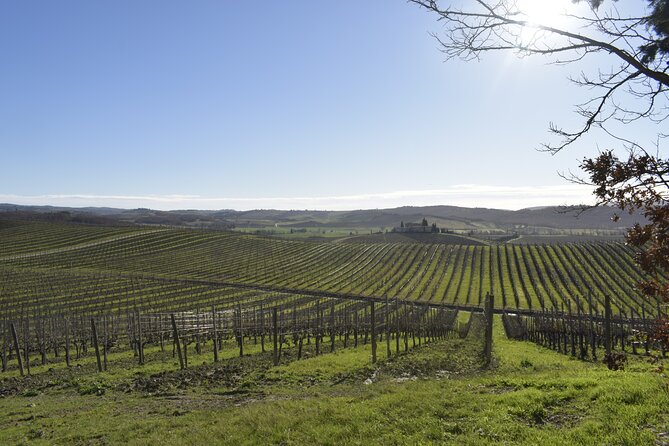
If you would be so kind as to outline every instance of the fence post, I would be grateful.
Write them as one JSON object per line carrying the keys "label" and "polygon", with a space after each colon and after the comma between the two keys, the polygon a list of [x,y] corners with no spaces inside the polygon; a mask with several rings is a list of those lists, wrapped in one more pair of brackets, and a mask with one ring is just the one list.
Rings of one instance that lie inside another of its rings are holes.
{"label": "fence post", "polygon": [[568,314],[569,332],[568,330],[571,346],[571,355],[576,357],[576,339],[574,331],[574,327],[572,309],[571,301],[568,301]]}
{"label": "fence post", "polygon": [[261,352],[265,354],[265,314],[263,309],[263,305],[261,302],[260,307],[260,322],[261,344]]}
{"label": "fence post", "polygon": [[396,355],[399,356],[400,350],[400,320],[398,308],[398,299],[399,298],[395,297],[394,306],[395,329],[395,347]]}
{"label": "fence post", "polygon": [[143,341],[142,336],[141,315],[138,309],[136,313],[137,317],[137,331],[138,341],[137,339],[138,345],[138,350],[139,364],[142,365],[144,364],[144,360]]}
{"label": "fence post", "polygon": [[605,318],[604,333],[605,349],[606,355],[610,355],[612,347],[611,330],[611,316],[612,318],[611,309],[610,295],[605,295]]}
{"label": "fence post", "polygon": [[377,359],[377,347],[376,330],[375,309],[375,305],[374,301],[371,301],[370,306],[371,330],[372,354],[372,363],[376,363]]}
{"label": "fence post", "polygon": [[100,355],[99,345],[97,331],[95,322],[94,318],[91,318],[91,325],[94,345],[96,357],[98,372],[102,372],[103,371],[102,366]]}
{"label": "fence post", "polygon": [[195,311],[195,328],[196,348],[196,352],[199,356],[201,353],[201,345],[200,324],[200,311],[198,307]]}
{"label": "fence post", "polygon": [[[657,319],[659,320],[663,318],[662,307],[659,299],[657,302]],[[659,344],[662,357],[666,357],[665,343],[664,342],[660,342]]]}
{"label": "fence post", "polygon": [[[157,321],[159,333],[159,340],[161,351],[162,352],[164,352],[164,342],[163,323],[162,314],[159,314],[158,317],[158,321]],[[106,327],[106,321],[105,323],[105,329]],[[105,351],[106,353],[106,348]]]}
{"label": "fence post", "polygon": [[[30,369],[30,330],[29,326],[30,320],[26,319],[24,323],[24,344],[23,348],[24,354],[24,363],[26,371],[29,376],[31,374]],[[83,325],[82,323],[82,338],[83,336]],[[84,342],[84,348],[85,346],[85,340]]]}
{"label": "fence post", "polygon": [[363,345],[367,345],[369,338],[369,331],[366,326],[367,322],[368,310],[368,308],[366,304],[364,307],[364,316],[363,320],[365,325],[365,329],[363,331],[364,336],[363,337]]}
{"label": "fence post", "polygon": [[1,332],[3,341],[2,344],[2,352],[1,356],[2,372],[7,372],[7,363],[8,357],[7,346],[8,342],[7,337],[8,339],[8,333],[6,325],[6,321],[3,320]]}
{"label": "fence post", "polygon": [[102,348],[103,356],[103,370],[106,371],[108,367],[108,348],[109,344],[107,326],[107,316],[103,316],[103,350]]}
{"label": "fence post", "polygon": [[218,362],[219,361],[218,350],[218,342],[216,320],[216,310],[214,305],[212,305],[212,334],[213,346],[214,362]]}
{"label": "fence post", "polygon": [[278,309],[274,306],[272,315],[273,327],[273,363],[276,367],[279,363],[278,348]]}
{"label": "fence post", "polygon": [[244,353],[243,348],[243,338],[244,334],[243,332],[243,328],[242,309],[241,304],[238,304],[238,331],[239,353],[239,357],[243,357]]}
{"label": "fence post", "polygon": [[330,351],[333,352],[335,351],[335,305],[334,301],[331,302],[330,313],[330,324],[331,346]]}
{"label": "fence post", "polygon": [[[631,318],[630,329],[631,334],[633,334],[635,329],[634,309],[630,313]],[[637,343],[632,337],[631,343],[634,356],[635,355],[637,355]]]}
{"label": "fence post", "polygon": [[385,301],[385,323],[386,341],[387,357],[390,358],[391,356],[391,346],[390,341],[391,333],[390,322],[390,318],[389,305],[387,295]]}
{"label": "fence post", "polygon": [[315,341],[315,354],[318,355],[320,354],[320,341],[322,317],[320,307],[320,301],[317,301],[316,306],[316,318]]}
{"label": "fence post", "polygon": [[619,334],[621,349],[624,353],[625,351],[625,321],[626,315],[624,311],[620,305],[619,307],[619,313],[618,317],[619,323]]}
{"label": "fence post", "polygon": [[642,301],[642,319],[644,335],[644,347],[646,355],[650,354],[649,353],[649,348],[650,336],[648,332],[648,329],[646,317],[645,306]]}
{"label": "fence post", "polygon": [[592,296],[589,292],[588,297],[589,311],[590,333],[590,346],[591,350],[592,358],[595,362],[597,359],[597,352],[596,354],[597,347],[595,325],[593,318],[593,312],[594,308],[593,307]]}
{"label": "fence post", "polygon": [[579,354],[579,358],[584,360],[587,354],[587,350],[584,346],[584,340],[582,322],[582,311],[580,297],[576,296],[577,309],[578,325],[578,334]]}
{"label": "fence post", "polygon": [[402,308],[403,312],[404,334],[404,351],[408,353],[409,347],[409,339],[408,341],[410,323],[414,325],[411,329],[412,343],[412,347],[416,347],[416,314],[416,307],[414,302],[409,306],[411,313],[411,319],[409,316],[409,310],[407,306],[406,302],[403,302]]}
{"label": "fence post", "polygon": [[179,338],[178,330],[174,315],[172,312],[171,317],[171,322],[173,330],[173,340],[176,346],[180,363],[180,367],[183,371],[184,367],[184,361],[182,353],[181,346]]}
{"label": "fence post", "polygon": [[69,318],[65,317],[65,323],[64,321],[65,327],[65,356],[66,366],[70,368],[70,347],[69,326]]}
{"label": "fence post", "polygon": [[354,316],[354,347],[358,348],[358,340],[359,320],[359,311],[356,307],[355,309]]}
{"label": "fence post", "polygon": [[485,365],[490,366],[492,359],[492,345],[493,325],[493,321],[494,297],[490,293],[486,293],[485,302],[485,307],[484,311],[485,315],[485,338],[484,351]]}
{"label": "fence post", "polygon": [[18,365],[20,370],[20,375],[24,377],[24,370],[21,353],[17,334],[14,323],[12,321],[11,326],[11,328],[13,340],[17,358]]}
{"label": "fence post", "polygon": [[348,304],[344,304],[343,317],[343,327],[342,327],[344,331],[344,348],[348,348],[348,343],[350,327],[349,309]]}

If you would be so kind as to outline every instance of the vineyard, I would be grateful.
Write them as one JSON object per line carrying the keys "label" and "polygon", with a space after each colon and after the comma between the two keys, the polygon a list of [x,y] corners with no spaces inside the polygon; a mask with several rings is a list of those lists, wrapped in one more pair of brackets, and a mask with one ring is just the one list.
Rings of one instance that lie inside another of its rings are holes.
{"label": "vineyard", "polygon": [[494,295],[497,310],[532,311],[584,307],[583,301],[588,300],[601,312],[606,294],[612,299],[614,312],[636,317],[655,314],[658,308],[640,296],[635,285],[645,277],[633,260],[633,250],[620,243],[596,243],[529,245],[502,244],[489,246],[401,243],[338,243],[295,241],[216,231],[131,227],[91,227],[72,225],[18,223],[0,228],[0,303],[4,306],[3,318],[51,314],[98,314],[102,312],[190,310],[225,303],[291,296],[368,299],[382,300],[386,298],[463,309],[480,308],[486,292]]}
{"label": "vineyard", "polygon": [[[531,444],[542,444],[545,423],[555,441],[575,426],[568,443],[581,444],[581,431],[597,424],[603,444],[620,437],[648,443],[664,434],[655,431],[667,402],[652,380],[632,375],[606,375],[606,368],[588,361],[607,361],[612,351],[634,353],[629,360],[641,363],[644,354],[657,349],[648,334],[659,307],[635,292],[635,283],[645,277],[633,262],[633,252],[621,243],[508,244],[474,245],[356,240],[342,242],[289,240],[230,232],[142,226],[106,227],[51,223],[3,222],[0,226],[0,419],[0,442],[48,444],[147,443],[209,442],[211,429],[226,444],[359,444],[360,433],[372,443],[382,437],[393,443],[446,442],[480,444],[525,437]],[[596,401],[603,393],[624,401],[641,392],[649,402],[649,417],[639,421],[627,406]],[[611,423],[596,413],[582,426],[583,413],[596,410],[625,420],[625,431],[610,430]],[[533,350],[511,339],[530,341],[547,348]],[[548,349],[580,360],[556,359]],[[393,428],[387,433],[366,430],[371,426]],[[342,421],[341,430],[331,423],[332,414]],[[556,377],[568,369],[574,376]],[[411,413],[408,423],[396,422]]]}
{"label": "vineyard", "polygon": [[[634,284],[645,277],[634,264],[631,250],[619,243],[527,245],[470,245],[435,243],[334,243],[287,240],[228,232],[144,227],[95,227],[63,224],[5,223],[0,261],[0,301],[4,309],[0,322],[2,370],[7,370],[9,357],[23,358],[29,371],[31,355],[38,355],[42,364],[47,364],[47,352],[64,351],[67,365],[74,347],[77,357],[95,343],[99,362],[101,347],[105,361],[111,346],[131,346],[141,363],[145,343],[163,346],[168,341],[186,351],[193,343],[199,353],[202,344],[213,340],[215,352],[224,340],[235,340],[242,352],[245,340],[252,338],[255,346],[260,336],[263,352],[265,337],[275,341],[275,350],[288,341],[294,347],[305,338],[319,344],[327,334],[333,346],[337,335],[347,346],[349,336],[365,332],[365,342],[380,329],[398,340],[422,334],[455,330],[457,311],[481,312],[484,295],[493,294],[497,312],[532,315],[558,312],[564,317],[601,317],[606,300],[610,312],[628,324],[626,334],[635,329],[634,320],[646,323],[660,310],[639,295]],[[375,301],[382,316],[373,319]],[[279,319],[270,323],[272,310]]]}

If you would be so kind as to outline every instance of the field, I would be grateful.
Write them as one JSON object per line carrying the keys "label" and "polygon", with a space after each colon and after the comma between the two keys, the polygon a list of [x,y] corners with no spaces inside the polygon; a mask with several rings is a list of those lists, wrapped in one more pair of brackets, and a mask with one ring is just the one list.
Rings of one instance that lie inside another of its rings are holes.
{"label": "field", "polygon": [[620,234],[618,235],[574,235],[566,234],[564,235],[521,235],[509,241],[509,243],[516,244],[540,244],[589,243],[605,242],[614,243],[624,243],[624,236]]}
{"label": "field", "polygon": [[61,313],[75,310],[86,313],[133,308],[144,310],[192,309],[252,294],[299,294],[387,298],[464,307],[479,307],[486,292],[492,292],[497,308],[535,310],[574,307],[589,299],[599,311],[605,294],[614,302],[614,311],[637,317],[656,312],[656,306],[644,299],[636,289],[636,284],[645,277],[633,261],[633,250],[620,243],[506,244],[484,246],[438,243],[344,243],[308,242],[226,232],[166,228],[90,227],[75,225],[16,223],[0,231],[3,249],[0,254],[0,302],[7,307],[6,317],[39,312]]}
{"label": "field", "polygon": [[637,359],[624,371],[612,372],[600,364],[578,361],[527,343],[506,340],[497,320],[494,346],[495,365],[492,370],[483,369],[480,362],[480,338],[472,335],[465,339],[451,338],[434,342],[371,366],[369,345],[297,361],[286,359],[280,366],[272,366],[270,358],[255,351],[241,358],[229,357],[217,365],[198,355],[197,366],[182,372],[172,358],[137,367],[131,355],[115,359],[120,366],[96,375],[91,362],[63,371],[46,371],[28,381],[3,380],[2,391],[21,382],[19,393],[0,399],[0,444],[250,444],[301,445],[421,444],[592,445],[606,444],[637,445],[667,444],[668,397],[660,378],[648,371],[651,366]]}
{"label": "field", "polygon": [[[507,339],[498,315],[495,321],[492,367],[483,364],[483,331],[478,313],[488,292],[495,296],[496,312],[565,311],[559,323],[566,334],[570,310],[602,312],[606,295],[612,300],[623,347],[632,335],[622,327],[628,318],[649,318],[659,310],[633,289],[644,276],[633,262],[633,252],[621,243],[599,242],[536,244],[455,244],[460,238],[435,239],[444,243],[349,238],[337,241],[307,241],[219,231],[141,226],[101,226],[15,221],[0,223],[0,350],[3,359],[0,380],[0,444],[9,444],[349,444],[667,444],[667,386],[642,354],[631,355],[625,371],[612,372],[599,362],[556,353],[532,343]],[[558,338],[557,349],[567,353],[567,337]],[[604,344],[596,344],[590,352],[602,358]]]}
{"label": "field", "polygon": [[342,242],[351,243],[419,243],[473,245],[485,245],[485,242],[473,238],[452,234],[430,233],[396,233],[390,232],[388,233],[377,233],[366,235],[348,237],[342,240]]}

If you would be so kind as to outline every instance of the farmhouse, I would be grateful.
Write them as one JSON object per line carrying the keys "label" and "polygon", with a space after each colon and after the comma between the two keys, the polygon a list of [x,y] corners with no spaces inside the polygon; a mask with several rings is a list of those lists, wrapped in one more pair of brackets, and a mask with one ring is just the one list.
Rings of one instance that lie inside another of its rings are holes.
{"label": "farmhouse", "polygon": [[422,223],[412,223],[414,222],[403,223],[398,227],[393,227],[393,232],[404,233],[425,233],[438,232],[438,229],[435,230],[435,226],[433,225],[431,226],[427,225],[427,221],[425,219]]}

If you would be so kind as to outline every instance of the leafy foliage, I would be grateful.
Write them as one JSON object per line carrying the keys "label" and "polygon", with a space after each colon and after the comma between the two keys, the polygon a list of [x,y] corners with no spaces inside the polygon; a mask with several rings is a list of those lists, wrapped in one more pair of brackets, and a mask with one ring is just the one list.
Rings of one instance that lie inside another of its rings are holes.
{"label": "leafy foliage", "polygon": [[630,153],[627,159],[621,160],[610,149],[593,159],[585,159],[582,164],[582,168],[590,177],[591,182],[597,186],[594,192],[600,203],[607,204],[611,203],[630,212],[641,210],[648,221],[646,224],[636,224],[627,234],[627,243],[640,249],[636,256],[637,261],[644,271],[650,274],[652,280],[642,281],[639,286],[645,294],[669,300],[669,284],[659,275],[663,271],[669,271],[669,204],[668,200],[669,184],[666,177],[669,173],[669,160],[645,153]]}

